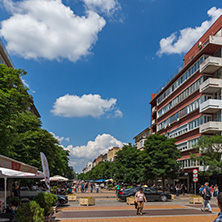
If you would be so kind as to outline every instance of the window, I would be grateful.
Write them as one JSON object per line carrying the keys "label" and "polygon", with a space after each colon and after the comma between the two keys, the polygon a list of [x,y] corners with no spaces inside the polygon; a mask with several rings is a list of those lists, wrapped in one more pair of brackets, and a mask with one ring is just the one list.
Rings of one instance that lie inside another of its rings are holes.
{"label": "window", "polygon": [[174,83],[160,95],[157,99],[157,106],[160,103],[167,97],[177,88],[190,77],[198,70],[201,63],[207,58],[206,56],[202,56],[193,66],[186,71],[186,73],[185,73]]}

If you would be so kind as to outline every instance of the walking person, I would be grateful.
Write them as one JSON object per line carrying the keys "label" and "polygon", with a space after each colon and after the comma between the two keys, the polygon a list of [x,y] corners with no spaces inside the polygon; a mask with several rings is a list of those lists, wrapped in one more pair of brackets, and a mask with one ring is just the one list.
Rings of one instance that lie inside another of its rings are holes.
{"label": "walking person", "polygon": [[99,184],[97,182],[96,187],[96,193],[99,193]]}
{"label": "walking person", "polygon": [[137,205],[137,215],[141,214],[140,215],[142,216],[143,207],[144,205],[144,201],[147,202],[146,198],[143,192],[143,188],[141,186],[139,190],[135,195],[135,201]]}
{"label": "walking person", "polygon": [[92,182],[90,186],[91,188],[90,187],[91,190],[91,194],[93,192],[94,184]]}
{"label": "walking person", "polygon": [[205,211],[206,205],[208,208],[208,210],[211,214],[212,212],[212,211],[209,201],[211,198],[211,190],[209,186],[209,183],[207,182],[206,181],[205,186],[203,190],[203,195],[204,203],[202,208],[201,211]]}
{"label": "walking person", "polygon": [[214,189],[214,197],[218,198],[216,197],[218,197],[218,193],[219,189],[217,185],[218,184],[215,184]]}
{"label": "walking person", "polygon": [[217,204],[220,210],[220,214],[219,212],[218,217],[212,222],[221,222],[222,220],[222,193],[221,191],[218,195],[217,200]]}

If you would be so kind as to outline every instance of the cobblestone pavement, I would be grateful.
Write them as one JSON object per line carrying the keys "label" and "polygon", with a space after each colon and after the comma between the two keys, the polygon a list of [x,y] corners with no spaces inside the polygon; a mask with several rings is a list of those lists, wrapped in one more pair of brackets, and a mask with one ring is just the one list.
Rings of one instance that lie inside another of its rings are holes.
{"label": "cobblestone pavement", "polygon": [[114,192],[107,191],[99,193],[92,193],[77,194],[78,198],[83,197],[87,197],[91,196],[96,198],[96,206],[79,206],[78,202],[69,202],[69,204],[65,206],[58,208],[58,212],[54,216],[54,220],[64,222],[138,222],[148,221],[151,222],[199,222],[197,221],[206,222],[212,222],[216,218],[219,211],[216,205],[215,199],[211,200],[211,205],[213,208],[213,213],[209,213],[208,211],[202,212],[200,210],[202,205],[198,204],[194,205],[189,204],[189,195],[178,197],[174,200],[167,202],[149,202],[145,204],[143,214],[142,216],[137,216],[136,211],[133,205],[126,205],[126,203],[116,200]]}

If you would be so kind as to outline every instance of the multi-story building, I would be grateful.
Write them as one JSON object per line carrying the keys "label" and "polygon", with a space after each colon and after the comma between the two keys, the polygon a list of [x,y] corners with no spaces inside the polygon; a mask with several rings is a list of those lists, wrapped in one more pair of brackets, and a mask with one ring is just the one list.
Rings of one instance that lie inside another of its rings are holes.
{"label": "multi-story building", "polygon": [[118,147],[113,147],[112,149],[108,150],[107,155],[107,160],[111,162],[113,162],[115,159],[116,153],[120,150],[122,149]]}
{"label": "multi-story building", "polygon": [[[12,61],[7,50],[6,49],[1,39],[0,40],[0,64],[3,64],[9,67],[14,68],[13,62]],[[31,104],[33,104],[29,107],[29,111],[31,112],[38,117],[40,117],[40,115],[37,109],[34,104],[34,102],[32,99]]]}
{"label": "multi-story building", "polygon": [[103,154],[99,155],[96,159],[96,165],[98,165],[98,163],[103,161]]}
{"label": "multi-story building", "polygon": [[151,136],[151,127],[149,127],[147,128],[134,137],[135,143],[138,149],[143,149],[144,145],[144,143],[146,139],[150,134]]}
{"label": "multi-story building", "polygon": [[182,171],[181,178],[188,187],[192,185],[192,170],[194,169],[203,170],[201,164],[190,159],[190,153],[196,152],[193,147],[202,135],[206,135],[221,134],[222,130],[222,15],[217,20],[208,30],[193,46],[187,53],[184,58],[184,64],[179,69],[160,89],[156,94],[152,94],[151,101],[151,133],[158,133],[162,135],[166,135],[170,138],[175,138],[178,149],[181,151],[181,157],[178,161],[182,162]]}

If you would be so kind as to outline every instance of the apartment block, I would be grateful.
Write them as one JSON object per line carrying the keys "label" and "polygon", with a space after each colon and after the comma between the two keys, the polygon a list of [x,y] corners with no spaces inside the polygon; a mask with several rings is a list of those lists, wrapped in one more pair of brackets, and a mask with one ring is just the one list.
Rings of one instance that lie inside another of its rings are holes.
{"label": "apartment block", "polygon": [[149,127],[147,128],[134,137],[135,142],[135,146],[136,145],[138,149],[142,150],[144,147],[144,143],[146,139],[150,134],[151,136],[151,127]]}
{"label": "apartment block", "polygon": [[120,150],[122,149],[118,147],[113,147],[112,149],[108,150],[107,155],[107,161],[113,162],[115,159],[116,153]]}
{"label": "apartment block", "polygon": [[184,172],[183,178],[189,183],[191,173],[193,169],[203,170],[203,168],[199,162],[190,160],[190,153],[196,152],[193,146],[195,145],[202,135],[208,135],[221,134],[222,130],[222,15],[217,20],[203,35],[184,56],[184,63],[155,94],[152,94],[150,103],[151,105],[151,133],[157,133],[168,136],[170,138],[175,138],[177,146],[181,153],[181,157],[178,161],[182,162],[182,172]]}

